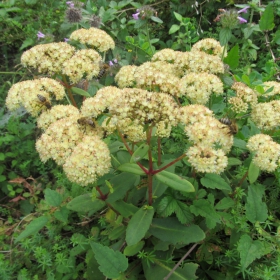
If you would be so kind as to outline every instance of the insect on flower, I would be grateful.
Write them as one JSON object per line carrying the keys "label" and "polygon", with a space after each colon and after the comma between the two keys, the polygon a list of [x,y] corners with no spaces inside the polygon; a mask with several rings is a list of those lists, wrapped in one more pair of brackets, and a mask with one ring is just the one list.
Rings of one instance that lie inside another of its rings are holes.
{"label": "insect on flower", "polygon": [[230,135],[234,135],[237,134],[238,130],[238,127],[236,122],[235,121],[228,118],[223,118],[219,119],[220,122],[226,126],[229,130],[228,134]]}
{"label": "insect on flower", "polygon": [[83,118],[79,118],[77,121],[77,122],[79,125],[90,126],[93,128],[97,127],[96,126],[95,121],[91,118],[85,117],[81,117]]}
{"label": "insect on flower", "polygon": [[37,97],[39,101],[41,104],[42,105],[46,107],[47,109],[51,109],[51,107],[52,107],[50,102],[42,95],[41,94],[37,94]]}

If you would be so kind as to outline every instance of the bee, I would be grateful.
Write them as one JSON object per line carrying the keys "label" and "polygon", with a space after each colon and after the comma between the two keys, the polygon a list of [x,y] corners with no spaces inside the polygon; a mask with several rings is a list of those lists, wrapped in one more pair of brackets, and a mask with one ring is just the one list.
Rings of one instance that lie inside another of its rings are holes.
{"label": "bee", "polygon": [[79,118],[77,121],[78,124],[83,125],[87,125],[92,127],[93,128],[97,127],[96,126],[95,121],[93,119],[86,117],[81,117],[83,118]]}
{"label": "bee", "polygon": [[229,135],[233,135],[237,134],[238,130],[238,127],[235,121],[233,120],[228,119],[230,118],[222,118],[218,120],[223,124],[228,127],[229,131],[228,135],[229,133]]}
{"label": "bee", "polygon": [[105,73],[109,71],[110,67],[110,65],[105,63],[101,63],[100,66],[100,70],[97,76],[96,75],[96,79],[98,79],[98,80],[102,78],[105,74]]}
{"label": "bee", "polygon": [[51,109],[51,107],[52,107],[50,102],[46,99],[47,98],[42,95],[38,94],[37,93],[37,97],[41,104],[45,106],[47,109]]}

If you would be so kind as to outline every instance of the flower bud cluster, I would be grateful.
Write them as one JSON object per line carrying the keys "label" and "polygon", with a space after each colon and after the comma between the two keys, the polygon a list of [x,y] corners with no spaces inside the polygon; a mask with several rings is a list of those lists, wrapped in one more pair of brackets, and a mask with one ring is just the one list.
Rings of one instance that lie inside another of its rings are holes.
{"label": "flower bud cluster", "polygon": [[63,67],[62,66],[65,61],[72,57],[75,52],[75,48],[64,42],[58,43],[53,43],[38,45],[33,47],[29,50],[25,51],[21,57],[21,62],[24,67],[30,67],[36,69],[40,73],[46,73],[50,75],[61,72]]}
{"label": "flower bud cluster", "polygon": [[72,83],[76,83],[80,81],[84,76],[87,80],[91,80],[94,76],[97,76],[100,70],[100,67],[101,57],[95,50],[89,49],[84,49],[76,52],[71,58],[64,62],[63,66],[62,73],[68,76]]}
{"label": "flower bud cluster", "polygon": [[70,181],[75,182],[83,186],[85,186],[96,181],[98,177],[103,175],[109,172],[111,165],[110,151],[105,143],[97,136],[85,136],[77,146],[75,147],[63,166],[65,173]]}
{"label": "flower bud cluster", "polygon": [[232,110],[237,113],[245,113],[248,109],[250,104],[251,108],[254,108],[258,102],[257,95],[254,90],[253,90],[243,83],[239,82],[235,82],[232,86],[232,89],[236,91],[236,97],[233,97],[229,99],[229,104],[233,105],[232,106]]}
{"label": "flower bud cluster", "polygon": [[[48,78],[43,78],[39,79],[20,82],[13,85],[10,89],[7,96],[6,101],[6,105],[8,109],[12,111],[15,110],[21,106],[24,106],[27,112],[28,112],[33,116],[38,116],[41,111],[48,109],[46,105],[47,103],[51,105],[51,100],[54,96],[56,100],[60,100],[64,98],[65,94],[64,87],[58,82],[52,79]],[[45,102],[43,102],[39,99],[38,95],[45,99]]]}
{"label": "flower bud cluster", "polygon": [[[207,39],[203,39],[194,44],[191,49],[192,52],[197,51],[202,51],[210,55],[212,55],[222,57],[224,51],[224,47],[221,46],[219,42],[214,39],[210,38],[205,38]],[[224,58],[226,55],[226,51],[224,54]]]}
{"label": "flower bud cluster", "polygon": [[104,31],[100,29],[92,27],[89,29],[80,29],[73,32],[70,37],[71,40],[77,41],[88,46],[96,49],[100,52],[104,52],[115,48],[115,44],[113,39]]}
{"label": "flower bud cluster", "polygon": [[190,106],[185,106],[179,109],[178,120],[185,125],[185,132],[189,139],[195,146],[189,148],[186,154],[191,165],[199,172],[215,173],[219,174],[226,168],[228,160],[225,154],[229,152],[233,144],[233,136],[228,133],[229,132],[218,120],[213,117],[213,112],[207,108],[201,105],[188,105]]}
{"label": "flower bud cluster", "polygon": [[210,95],[213,93],[220,96],[223,92],[223,84],[219,78],[215,75],[206,73],[189,73],[180,79],[180,81],[178,85],[180,93],[179,96],[183,96],[183,95],[187,96],[190,101],[194,104],[206,104],[209,100]]}
{"label": "flower bud cluster", "polygon": [[280,146],[278,143],[274,142],[270,136],[263,134],[257,134],[250,138],[248,142],[247,146],[250,151],[255,153],[253,160],[253,163],[257,166],[262,170],[268,172],[272,172],[276,170],[280,163]]}
{"label": "flower bud cluster", "polygon": [[251,115],[252,121],[256,124],[258,128],[268,130],[275,129],[273,128],[279,127],[280,123],[280,100],[274,100],[274,101],[262,103],[258,103],[252,110]]}
{"label": "flower bud cluster", "polygon": [[128,66],[123,66],[116,75],[115,78],[116,83],[117,83],[120,88],[131,87],[135,86],[136,83],[134,75],[135,72],[138,67],[133,65],[126,65]]}

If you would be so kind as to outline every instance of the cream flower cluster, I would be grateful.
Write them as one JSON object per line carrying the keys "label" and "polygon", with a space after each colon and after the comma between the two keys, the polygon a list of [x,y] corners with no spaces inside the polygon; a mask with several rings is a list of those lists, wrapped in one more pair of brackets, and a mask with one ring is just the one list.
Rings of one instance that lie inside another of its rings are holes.
{"label": "cream flower cluster", "polygon": [[251,117],[254,123],[261,129],[270,130],[280,126],[280,100],[274,100],[274,101],[262,103],[258,103],[252,110],[251,115]]}
{"label": "cream flower cluster", "polygon": [[62,70],[62,66],[65,61],[72,57],[75,52],[75,48],[68,44],[64,42],[55,43],[43,44],[32,47],[30,50],[25,51],[21,57],[21,62],[24,67],[30,67],[36,69],[40,73],[46,73],[52,75],[55,73],[60,73]]}
{"label": "cream flower cluster", "polygon": [[75,146],[80,143],[83,137],[83,133],[79,127],[77,121],[77,117],[67,117],[59,120],[50,125],[41,137],[37,140],[36,144],[36,148],[39,154],[42,161],[45,162],[49,159],[53,158],[58,165],[63,165],[67,159],[72,153]]}
{"label": "cream flower cluster", "polygon": [[186,154],[190,163],[195,169],[197,172],[210,173],[214,173],[219,174],[224,171],[227,166],[228,162],[228,158],[225,155],[224,151],[220,149],[216,150],[210,147],[196,145],[189,148]]}
{"label": "cream flower cluster", "polygon": [[[224,51],[224,47],[221,46],[219,42],[214,39],[210,38],[206,38],[199,41],[193,45],[191,51],[202,51],[208,53],[206,54],[215,55],[221,57]],[[226,52],[225,51],[224,56],[226,56]]]}
{"label": "cream flower cluster", "polygon": [[95,118],[107,109],[114,102],[120,98],[121,98],[121,90],[116,87],[110,86],[102,88],[101,89],[97,91],[96,95],[94,97],[88,98],[84,101],[82,106],[81,109],[81,114],[85,117],[93,117]]}
{"label": "cream flower cluster", "polygon": [[63,66],[62,73],[66,75],[70,78],[71,82],[75,84],[76,83],[78,82],[85,76],[87,80],[91,80],[94,76],[97,76],[100,70],[100,67],[101,57],[95,50],[89,49],[84,49],[78,51],[69,59],[63,63]]}
{"label": "cream flower cluster", "polygon": [[85,136],[79,144],[75,147],[63,166],[65,173],[70,181],[75,182],[83,186],[85,186],[96,181],[98,177],[103,175],[109,172],[111,165],[110,151],[105,143],[97,136]]}
{"label": "cream flower cluster", "polygon": [[38,95],[45,99],[50,105],[51,98],[55,97],[56,100],[60,100],[64,98],[65,94],[64,87],[58,82],[52,79],[48,78],[43,78],[39,79],[20,82],[13,85],[9,90],[8,95],[6,99],[6,105],[9,110],[15,110],[21,106],[24,106],[25,108],[31,115],[36,117],[42,111],[48,109],[45,103],[39,99]]}
{"label": "cream flower cluster", "polygon": [[178,54],[182,53],[178,51],[174,51],[173,49],[166,48],[166,49],[161,50],[155,53],[152,58],[151,60],[154,62],[157,61],[164,61],[173,64]]}
{"label": "cream flower cluster", "polygon": [[274,142],[270,136],[263,134],[257,134],[250,138],[248,142],[247,146],[250,151],[255,153],[253,160],[253,163],[257,166],[262,170],[268,172],[272,172],[276,170],[280,163],[280,146],[278,143]]}
{"label": "cream flower cluster", "polygon": [[42,113],[37,119],[37,126],[42,129],[45,130],[53,123],[61,119],[70,117],[74,117],[78,119],[80,114],[78,109],[75,107],[71,105],[55,105],[57,106],[53,106],[50,110],[43,112]]}
{"label": "cream flower cluster", "polygon": [[210,95],[213,93],[220,96],[223,92],[223,84],[219,78],[215,75],[206,73],[190,73],[181,78],[179,85],[180,96],[185,95],[190,99],[192,103],[197,104],[206,104],[209,100]]}
{"label": "cream flower cluster", "polygon": [[115,78],[116,83],[117,83],[120,88],[131,87],[133,87],[136,83],[135,79],[134,74],[137,68],[137,66],[131,65],[126,65],[128,66],[123,66],[116,75]]}
{"label": "cream flower cluster", "polygon": [[232,89],[236,91],[236,97],[233,97],[229,99],[229,104],[233,105],[232,106],[232,110],[237,113],[245,113],[248,109],[250,104],[251,108],[253,108],[258,102],[257,95],[254,90],[253,90],[243,83],[239,82],[235,82],[232,86]]}
{"label": "cream flower cluster", "polygon": [[180,80],[178,77],[180,74],[174,65],[161,61],[156,62],[148,62],[144,63],[136,69],[134,73],[134,77],[136,82],[136,87],[153,91],[159,90],[157,91],[168,93],[172,95],[178,95],[179,92],[177,87]]}
{"label": "cream flower cluster", "polygon": [[193,142],[194,146],[190,147],[186,153],[189,162],[198,172],[215,173],[219,174],[227,167],[228,160],[225,154],[229,152],[233,144],[233,136],[229,132],[228,128],[215,119],[213,112],[203,105],[188,105],[179,109],[178,120],[185,125],[185,132],[191,142]]}
{"label": "cream flower cluster", "polygon": [[77,41],[88,46],[92,47],[96,49],[100,52],[104,52],[115,48],[115,44],[113,39],[104,31],[100,29],[92,27],[93,28],[87,29],[79,29],[75,31],[70,35],[70,39],[73,40]]}
{"label": "cream flower cluster", "polygon": [[269,92],[264,95],[265,96],[271,96],[275,95],[280,94],[280,83],[279,83],[275,81],[269,81],[262,83],[264,84],[264,88],[266,91],[271,88],[273,87],[272,91]]}

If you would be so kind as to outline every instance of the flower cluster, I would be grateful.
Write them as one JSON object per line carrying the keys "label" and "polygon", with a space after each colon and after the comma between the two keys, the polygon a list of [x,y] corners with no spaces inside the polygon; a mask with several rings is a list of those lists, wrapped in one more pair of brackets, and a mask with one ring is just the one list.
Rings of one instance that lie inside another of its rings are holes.
{"label": "flower cluster", "polygon": [[213,93],[220,96],[223,92],[223,84],[220,79],[216,76],[212,74],[204,73],[190,73],[181,78],[178,86],[179,88],[180,96],[184,95],[188,97],[192,103],[197,104],[206,104],[209,100],[210,95]]}
{"label": "flower cluster", "polygon": [[191,164],[198,172],[210,172],[219,174],[226,168],[228,160],[225,154],[229,152],[233,144],[233,136],[230,134],[228,129],[221,124],[218,120],[213,117],[213,112],[207,108],[201,105],[188,105],[190,106],[185,106],[179,109],[178,120],[185,125],[185,132],[189,139],[195,146],[190,147],[186,153]]}
{"label": "flower cluster", "polygon": [[20,82],[13,85],[10,89],[7,96],[6,101],[6,105],[9,110],[15,110],[21,106],[24,106],[25,108],[31,115],[36,117],[42,111],[48,109],[51,105],[51,99],[53,96],[57,100],[62,100],[65,95],[64,87],[58,82],[52,79],[48,78],[42,78],[40,79]]}
{"label": "flower cluster", "polygon": [[53,106],[50,110],[42,112],[42,113],[37,119],[37,126],[42,129],[45,130],[53,123],[61,119],[71,117],[76,117],[78,120],[79,114],[80,116],[79,110],[75,107],[71,105],[55,105],[57,106]]}
{"label": "flower cluster", "polygon": [[64,42],[58,43],[53,43],[38,45],[33,47],[29,50],[24,52],[21,58],[21,62],[24,67],[30,67],[36,69],[40,73],[46,73],[52,75],[55,73],[60,73],[62,70],[62,66],[65,61],[72,57],[75,52],[75,48]]}
{"label": "flower cluster", "polygon": [[265,93],[264,97],[265,96],[271,96],[275,95],[280,94],[280,83],[279,83],[275,81],[268,81],[263,83],[264,87],[265,90],[270,92]]}
{"label": "flower cluster", "polygon": [[92,27],[89,29],[80,29],[73,32],[70,37],[71,40],[77,41],[81,43],[96,49],[100,52],[104,52],[115,48],[115,44],[113,39],[104,31],[97,28]]}
{"label": "flower cluster", "polygon": [[120,88],[131,87],[133,87],[136,83],[135,79],[134,74],[137,68],[137,66],[131,65],[126,65],[128,66],[123,66],[116,75],[115,78],[116,83],[117,83]]}
{"label": "flower cluster", "polygon": [[75,147],[63,166],[64,171],[70,181],[75,182],[83,186],[85,186],[96,181],[97,177],[102,176],[107,173],[108,173],[111,166],[110,152],[106,144],[97,136],[85,136],[77,146]]}
{"label": "flower cluster", "polygon": [[254,90],[253,90],[247,86],[243,83],[239,82],[236,82],[232,85],[232,89],[236,91],[236,97],[233,97],[229,99],[229,104],[233,105],[232,106],[232,110],[236,112],[237,113],[245,113],[248,109],[250,104],[251,108],[254,108],[258,102],[257,95]]}
{"label": "flower cluster", "polygon": [[62,73],[68,76],[70,79],[72,83],[76,83],[80,81],[85,75],[87,80],[89,80],[93,78],[91,77],[97,76],[100,70],[100,67],[101,57],[95,50],[89,49],[85,49],[77,51],[69,60],[68,60],[64,62],[63,66]]}
{"label": "flower cluster", "polygon": [[210,38],[206,38],[199,41],[193,45],[191,50],[192,52],[197,51],[201,51],[205,52],[210,55],[214,55],[217,56],[222,57],[222,56],[224,52],[224,56],[226,56],[226,54],[224,51],[224,47],[221,46],[219,42],[214,39]]}
{"label": "flower cluster", "polygon": [[162,50],[161,50],[155,53],[152,58],[151,60],[154,61],[164,61],[173,64],[178,54],[182,52],[176,51],[175,51],[172,49],[167,48]]}
{"label": "flower cluster", "polygon": [[251,117],[254,123],[261,129],[270,130],[275,128],[279,126],[280,124],[280,100],[274,100],[274,101],[262,103],[257,104],[252,110],[251,115]]}
{"label": "flower cluster", "polygon": [[257,166],[262,170],[268,172],[272,172],[276,170],[280,163],[280,146],[278,143],[274,142],[270,136],[263,134],[257,134],[250,138],[248,142],[247,146],[250,151],[255,153],[253,160],[253,163]]}

